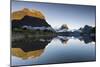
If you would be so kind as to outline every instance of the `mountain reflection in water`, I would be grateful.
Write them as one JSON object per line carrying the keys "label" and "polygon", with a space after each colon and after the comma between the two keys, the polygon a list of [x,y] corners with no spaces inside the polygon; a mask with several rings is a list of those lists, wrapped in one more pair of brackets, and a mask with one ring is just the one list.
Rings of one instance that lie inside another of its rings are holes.
{"label": "mountain reflection in water", "polygon": [[[81,37],[70,37],[63,36],[59,36],[55,37],[39,37],[27,38],[16,40],[15,39],[12,43],[11,54],[12,52],[12,60],[11,58],[12,62],[12,66],[21,65],[26,65],[39,64],[58,63],[63,62],[61,63],[66,62],[74,62],[81,61],[81,58],[78,58],[77,60],[75,59],[74,61],[74,58],[70,60],[66,60],[66,58],[70,58],[66,56],[66,55],[62,57],[64,58],[59,57],[59,56],[63,53],[60,54],[60,51],[58,57],[59,58],[61,58],[57,60],[57,59],[55,60],[57,61],[52,61],[55,59],[54,56],[51,56],[53,59],[53,60],[52,59],[50,59],[49,58],[48,56],[49,54],[51,55],[53,52],[52,51],[53,49],[54,51],[53,46],[55,47],[55,44],[59,44],[55,42],[57,41],[55,40],[59,40],[64,46],[64,44],[68,45],[70,44],[67,44],[69,40],[73,39],[77,39],[81,41],[79,42],[84,42],[84,44],[88,44],[94,42],[95,44],[95,37],[91,37],[89,36],[85,37],[79,36]],[[90,61],[95,60],[95,52],[95,48],[91,48],[94,50],[92,53],[94,54],[93,56],[91,55],[90,60],[88,56],[87,61]],[[34,60],[37,59],[39,60],[39,56],[40,58],[44,55],[46,56],[45,58],[47,59],[48,58],[49,59],[48,62],[47,60],[43,61],[43,60],[40,59],[40,61]],[[70,51],[74,49],[75,48],[71,48]],[[46,54],[45,53],[47,50],[48,55]],[[66,49],[65,49],[64,53],[65,52],[67,53]],[[48,45],[52,44],[52,49],[51,46]],[[82,57],[82,60],[83,61],[86,61],[84,60],[83,59]],[[50,50],[48,48],[45,47],[49,47],[50,49]],[[51,51],[51,52],[52,53],[48,52]],[[81,55],[79,56],[81,57]],[[18,60],[19,59],[21,60]]]}
{"label": "mountain reflection in water", "polygon": [[22,58],[22,59],[33,58],[40,56],[43,52],[45,47],[48,45],[48,42],[49,44],[52,39],[52,37],[41,37],[43,38],[39,37],[35,37],[33,38],[25,38],[20,40],[16,40],[12,42],[13,46],[12,44],[12,49],[11,49],[13,57],[14,56],[16,56]]}

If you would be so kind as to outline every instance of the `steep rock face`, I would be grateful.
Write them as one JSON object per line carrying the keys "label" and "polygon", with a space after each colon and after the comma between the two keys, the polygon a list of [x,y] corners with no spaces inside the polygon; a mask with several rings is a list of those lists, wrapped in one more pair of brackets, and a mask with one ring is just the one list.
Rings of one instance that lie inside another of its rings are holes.
{"label": "steep rock face", "polygon": [[67,24],[63,24],[57,31],[58,32],[67,32],[69,28],[68,28]]}
{"label": "steep rock face", "polygon": [[67,24],[63,24],[60,29],[68,29],[68,28]]}
{"label": "steep rock face", "polygon": [[23,9],[19,11],[13,12],[11,15],[11,19],[14,20],[21,20],[23,17],[27,15],[28,16],[37,17],[35,18],[45,19],[45,18],[41,12],[39,11],[26,8]]}
{"label": "steep rock face", "polygon": [[45,19],[41,19],[34,17],[29,16],[25,16],[20,20],[12,20],[12,27],[14,28],[15,27],[19,27],[27,25],[27,26],[38,27],[43,27],[41,26],[49,27],[50,26],[46,21]]}
{"label": "steep rock face", "polygon": [[20,28],[23,26],[27,26],[38,27],[43,27],[43,26],[47,27],[51,27],[46,21],[44,16],[40,11],[27,9],[28,8],[25,8],[19,11],[13,12],[11,15],[12,24],[12,28],[17,28],[15,27]]}

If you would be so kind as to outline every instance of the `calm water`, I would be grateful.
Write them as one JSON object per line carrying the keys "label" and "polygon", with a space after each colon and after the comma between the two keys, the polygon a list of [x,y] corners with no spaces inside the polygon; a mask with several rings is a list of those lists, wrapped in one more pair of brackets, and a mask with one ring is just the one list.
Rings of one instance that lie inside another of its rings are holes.
{"label": "calm water", "polygon": [[12,52],[11,62],[12,66],[23,65],[31,65],[44,64],[59,63],[65,63],[74,62],[89,61],[95,61],[96,58],[95,53],[95,48],[96,46],[93,38],[87,37],[80,37],[74,38],[76,37],[69,37],[59,36],[57,37],[48,37],[32,38],[28,39],[28,38],[20,40],[15,41],[12,43],[13,45],[11,50]]}

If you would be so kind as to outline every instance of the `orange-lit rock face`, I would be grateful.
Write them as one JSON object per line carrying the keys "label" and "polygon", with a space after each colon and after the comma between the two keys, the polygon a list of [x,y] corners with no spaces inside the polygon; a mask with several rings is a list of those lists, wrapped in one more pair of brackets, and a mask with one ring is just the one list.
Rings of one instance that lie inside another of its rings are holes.
{"label": "orange-lit rock face", "polygon": [[19,57],[23,59],[29,59],[38,57],[43,53],[43,49],[32,51],[28,52],[24,52],[22,49],[18,48],[12,48],[11,51],[12,55],[18,57]]}
{"label": "orange-lit rock face", "polygon": [[25,8],[19,11],[13,12],[11,15],[11,19],[14,20],[19,20],[23,18],[25,16],[30,16],[42,19],[46,19],[45,18],[41,12],[36,10],[32,10],[27,8]]}

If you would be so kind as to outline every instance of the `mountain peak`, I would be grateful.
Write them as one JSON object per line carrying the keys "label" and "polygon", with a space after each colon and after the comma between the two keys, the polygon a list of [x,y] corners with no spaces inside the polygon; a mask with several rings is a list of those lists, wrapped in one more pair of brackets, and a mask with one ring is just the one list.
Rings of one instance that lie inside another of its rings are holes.
{"label": "mountain peak", "polygon": [[67,24],[63,24],[61,27],[61,29],[68,29],[68,28]]}
{"label": "mountain peak", "polygon": [[31,11],[27,8],[23,8],[22,10],[26,12]]}
{"label": "mountain peak", "polygon": [[23,8],[22,10],[16,11],[11,14],[11,19],[14,20],[19,20],[23,18],[25,16],[30,16],[42,19],[45,19],[44,15],[39,11],[33,9]]}

